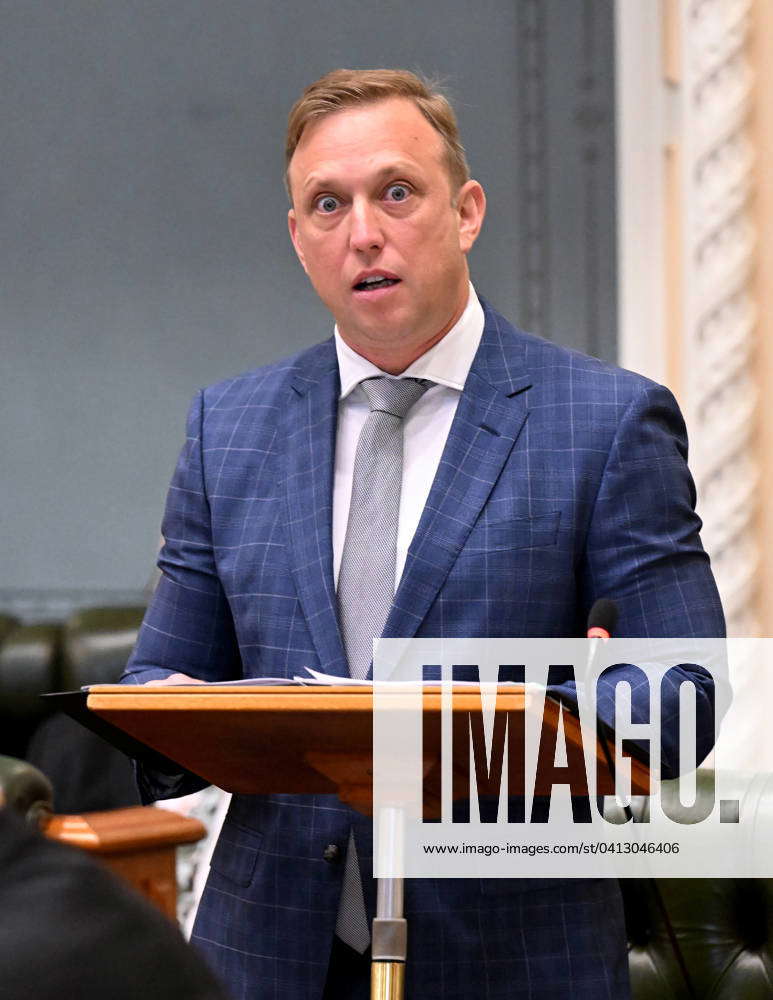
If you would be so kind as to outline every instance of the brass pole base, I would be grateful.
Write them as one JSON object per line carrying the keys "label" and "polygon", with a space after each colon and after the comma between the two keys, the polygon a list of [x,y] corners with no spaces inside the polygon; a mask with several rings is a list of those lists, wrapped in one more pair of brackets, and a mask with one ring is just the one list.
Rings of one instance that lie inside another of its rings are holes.
{"label": "brass pole base", "polygon": [[404,962],[374,961],[371,966],[371,1000],[404,1000],[404,976],[405,966]]}

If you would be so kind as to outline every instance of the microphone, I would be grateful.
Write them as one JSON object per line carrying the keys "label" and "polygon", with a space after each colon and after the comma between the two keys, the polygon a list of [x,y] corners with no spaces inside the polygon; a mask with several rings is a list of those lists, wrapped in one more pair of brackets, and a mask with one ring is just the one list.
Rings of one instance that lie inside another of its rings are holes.
{"label": "microphone", "polygon": [[[601,644],[610,639],[617,624],[619,614],[616,602],[607,598],[599,598],[593,604],[588,615],[586,637],[589,641],[586,668],[587,677],[591,677],[591,670],[594,665],[599,654]],[[606,743],[602,731],[599,729],[599,735],[607,753]]]}
{"label": "microphone", "polygon": [[617,624],[619,614],[617,605],[613,600],[606,598],[600,598],[595,601],[589,613],[587,621],[587,639],[601,639],[606,640],[610,638]]}
{"label": "microphone", "polygon": [[616,602],[607,598],[599,598],[593,604],[588,616],[586,637],[590,640],[586,668],[588,676],[597,658],[601,644],[610,639],[617,624],[619,614]]}

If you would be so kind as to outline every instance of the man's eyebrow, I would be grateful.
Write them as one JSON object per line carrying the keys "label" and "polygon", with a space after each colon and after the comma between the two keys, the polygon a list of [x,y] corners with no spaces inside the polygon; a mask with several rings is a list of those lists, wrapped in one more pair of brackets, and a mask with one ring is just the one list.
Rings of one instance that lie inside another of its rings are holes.
{"label": "man's eyebrow", "polygon": [[[411,174],[415,173],[416,165],[404,160],[396,160],[384,165],[377,170],[373,176],[374,182],[379,183],[385,181],[388,177],[398,175]],[[313,186],[321,189],[337,187],[341,177],[340,173],[333,175],[323,171],[311,173],[303,183],[301,190],[305,191]]]}

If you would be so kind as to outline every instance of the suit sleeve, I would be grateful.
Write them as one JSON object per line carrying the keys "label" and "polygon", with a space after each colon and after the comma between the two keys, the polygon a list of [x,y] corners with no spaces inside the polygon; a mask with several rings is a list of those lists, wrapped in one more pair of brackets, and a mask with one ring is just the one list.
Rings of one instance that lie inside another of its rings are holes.
{"label": "suit sleeve", "polygon": [[[609,452],[589,524],[581,573],[581,589],[588,609],[600,596],[614,599],[620,612],[617,635],[629,637],[724,637],[726,631],[721,604],[708,559],[699,539],[701,523],[695,511],[695,487],[687,466],[687,439],[682,415],[670,391],[647,381],[625,409]],[[697,759],[702,761],[714,743],[715,681],[701,666],[683,663],[669,672],[661,692],[661,756],[663,777],[679,774],[678,710],[680,686],[685,682],[695,683],[697,699]],[[647,721],[648,700],[646,688],[641,691],[641,674],[632,675],[633,721]],[[614,688],[602,680],[598,692],[598,714],[609,726],[614,723]]]}
{"label": "suit sleeve", "polygon": [[[210,682],[240,677],[240,657],[229,605],[218,576],[202,457],[204,404],[203,393],[198,392],[188,414],[186,441],[179,458],[168,493],[162,527],[164,542],[158,560],[161,576],[147,611],[134,649],[121,682],[139,684],[179,671]],[[141,792],[145,800],[183,794],[205,786],[206,782],[189,775],[160,775],[140,766],[137,773]]]}
{"label": "suit sleeve", "polygon": [[721,638],[725,633],[723,613],[708,559],[699,539],[701,522],[695,511],[695,487],[687,466],[687,441],[683,419],[673,396],[666,388],[647,382],[623,413],[611,446],[588,527],[581,577],[582,591],[587,597],[588,610],[597,597],[609,597],[616,601],[620,613],[618,635],[636,637],[700,636]]}

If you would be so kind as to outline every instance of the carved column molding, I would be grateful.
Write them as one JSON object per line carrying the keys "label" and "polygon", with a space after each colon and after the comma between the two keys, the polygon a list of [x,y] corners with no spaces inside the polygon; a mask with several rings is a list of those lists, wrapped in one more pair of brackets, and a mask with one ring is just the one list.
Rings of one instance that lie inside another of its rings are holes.
{"label": "carved column molding", "polygon": [[[758,381],[754,351],[757,316],[755,277],[756,232],[753,211],[755,149],[750,121],[755,82],[751,68],[751,0],[647,0],[640,6],[617,0],[619,117],[643,114],[637,137],[648,146],[650,183],[633,190],[626,180],[626,166],[638,162],[624,141],[636,142],[636,133],[621,126],[618,153],[620,180],[622,298],[628,296],[629,309],[621,302],[621,361],[671,385],[687,418],[691,447],[691,464],[698,490],[698,509],[704,521],[703,542],[711,555],[731,635],[759,635],[759,541],[755,516],[760,474],[756,439]],[[626,46],[632,47],[642,6],[649,10],[648,32],[659,40],[633,77],[625,68]],[[654,322],[646,334],[630,304],[647,280]],[[638,247],[630,221],[635,211],[641,218],[649,211],[662,222],[649,226],[649,245]],[[647,100],[655,109],[644,110]]]}
{"label": "carved column molding", "polygon": [[759,564],[755,517],[760,471],[754,440],[758,390],[753,358],[756,313],[754,280],[755,226],[752,210],[754,149],[749,128],[753,84],[749,53],[751,0],[691,0],[685,5],[683,31],[685,77],[683,82],[685,222],[685,385],[694,443],[693,464],[705,526],[704,541],[712,556],[731,633],[738,635],[758,635],[757,600]]}

